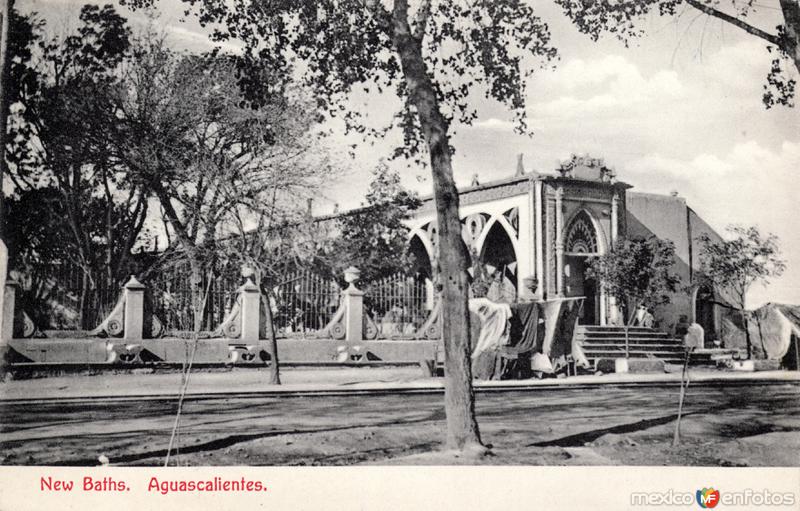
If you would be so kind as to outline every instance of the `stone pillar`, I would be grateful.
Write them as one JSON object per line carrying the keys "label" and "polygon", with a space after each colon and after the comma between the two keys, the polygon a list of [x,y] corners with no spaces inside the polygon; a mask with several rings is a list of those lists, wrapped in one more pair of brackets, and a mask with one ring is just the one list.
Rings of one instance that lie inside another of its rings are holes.
{"label": "stone pillar", "polygon": [[0,318],[2,322],[1,328],[0,343],[4,343],[13,338],[15,305],[15,301],[17,284],[13,281],[7,280],[4,287],[3,300],[2,318]]}
{"label": "stone pillar", "polygon": [[555,225],[556,208],[555,205],[555,197],[548,190],[544,190],[544,227],[543,240],[544,254],[546,258],[543,268],[543,279],[540,280],[540,284],[544,286],[543,293],[548,298],[552,298],[557,294],[556,279],[555,247],[557,235]]}
{"label": "stone pillar", "polygon": [[349,287],[343,291],[345,311],[345,316],[344,321],[346,334],[345,339],[349,342],[361,342],[363,339],[363,300],[364,292],[356,288],[355,283],[360,275],[360,271],[356,268],[352,266],[345,270],[345,280],[349,283]]}
{"label": "stone pillar", "polygon": [[[619,195],[615,193],[612,198],[611,211],[611,242],[612,246],[617,241],[618,235],[618,227],[619,219],[618,221],[619,209]],[[613,247],[607,247],[608,251]]]}
{"label": "stone pillar", "polygon": [[559,187],[556,192],[555,214],[556,246],[556,291],[558,296],[564,297],[564,246],[563,203],[563,188]]}
{"label": "stone pillar", "polygon": [[545,280],[544,273],[544,253],[543,249],[544,229],[542,214],[544,205],[542,197],[542,181],[537,180],[535,183],[535,193],[532,205],[535,219],[534,224],[535,254],[535,271],[534,275],[538,281],[538,288],[535,295],[537,299],[542,299],[544,294],[544,284]]}
{"label": "stone pillar", "polygon": [[138,341],[143,338],[144,316],[144,296],[145,286],[132,275],[124,287],[125,298],[124,315],[124,339],[131,341],[135,340]]}
{"label": "stone pillar", "polygon": [[242,297],[241,306],[241,340],[244,342],[256,342],[259,340],[260,320],[260,288],[248,277],[244,285],[240,287],[239,291]]}

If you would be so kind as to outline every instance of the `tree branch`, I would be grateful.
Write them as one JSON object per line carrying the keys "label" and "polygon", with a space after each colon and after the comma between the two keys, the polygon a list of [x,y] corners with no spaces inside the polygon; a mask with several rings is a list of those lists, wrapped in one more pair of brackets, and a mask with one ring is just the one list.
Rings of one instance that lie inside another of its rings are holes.
{"label": "tree branch", "polygon": [[760,29],[748,24],[740,19],[733,16],[717,10],[703,3],[699,0],[685,0],[687,4],[708,15],[715,17],[740,28],[745,31],[779,47],[781,46],[781,40],[777,35],[773,35]]}
{"label": "tree branch", "polygon": [[423,0],[417,12],[417,15],[415,21],[415,26],[413,34],[414,38],[421,42],[424,36],[428,19],[429,19],[431,11],[431,0]]}

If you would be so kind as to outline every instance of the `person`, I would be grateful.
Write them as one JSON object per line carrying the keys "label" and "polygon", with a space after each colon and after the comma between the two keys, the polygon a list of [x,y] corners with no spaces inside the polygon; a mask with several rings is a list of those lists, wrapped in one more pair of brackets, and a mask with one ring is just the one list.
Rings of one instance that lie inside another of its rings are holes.
{"label": "person", "polygon": [[650,311],[644,305],[640,305],[637,310],[635,319],[634,326],[646,327],[647,328],[652,328],[654,324],[654,317]]}
{"label": "person", "polygon": [[678,321],[675,325],[673,335],[674,338],[683,340],[688,332],[689,324],[687,315],[680,315]]}

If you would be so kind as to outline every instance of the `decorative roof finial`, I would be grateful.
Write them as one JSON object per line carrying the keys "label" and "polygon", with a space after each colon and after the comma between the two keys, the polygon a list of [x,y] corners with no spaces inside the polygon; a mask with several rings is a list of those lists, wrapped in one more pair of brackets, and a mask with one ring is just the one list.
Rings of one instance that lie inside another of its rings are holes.
{"label": "decorative roof finial", "polygon": [[517,163],[515,177],[519,177],[524,175],[525,171],[523,163],[523,158],[524,154],[520,152],[517,156]]}

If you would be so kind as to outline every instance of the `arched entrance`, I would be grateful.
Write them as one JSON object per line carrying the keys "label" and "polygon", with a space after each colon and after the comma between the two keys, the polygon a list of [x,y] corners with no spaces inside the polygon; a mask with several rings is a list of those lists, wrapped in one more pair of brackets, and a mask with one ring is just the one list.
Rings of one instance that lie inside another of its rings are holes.
{"label": "arched entrance", "polygon": [[479,259],[482,267],[478,273],[483,273],[483,276],[475,276],[475,267],[472,272],[476,278],[485,278],[488,286],[487,297],[492,300],[498,302],[510,303],[516,301],[517,295],[517,259],[514,245],[507,231],[499,221],[495,221],[491,225],[482,245]]}
{"label": "arched entrance", "polygon": [[418,274],[428,279],[432,279],[432,272],[430,256],[424,244],[418,235],[413,235],[409,243],[408,252],[412,258],[412,274]]}
{"label": "arched entrance", "polygon": [[697,290],[695,294],[694,307],[694,321],[700,325],[704,331],[704,342],[709,343],[713,340],[716,330],[716,321],[714,307],[714,292],[713,287],[707,284],[703,284]]}
{"label": "arched entrance", "polygon": [[600,256],[597,233],[591,218],[585,210],[581,210],[572,220],[566,232],[564,247],[565,253],[564,262],[565,292],[566,296],[585,296],[584,304],[579,319],[579,324],[598,324],[600,319],[600,309],[599,290],[596,280],[587,276],[588,264],[591,257]]}

